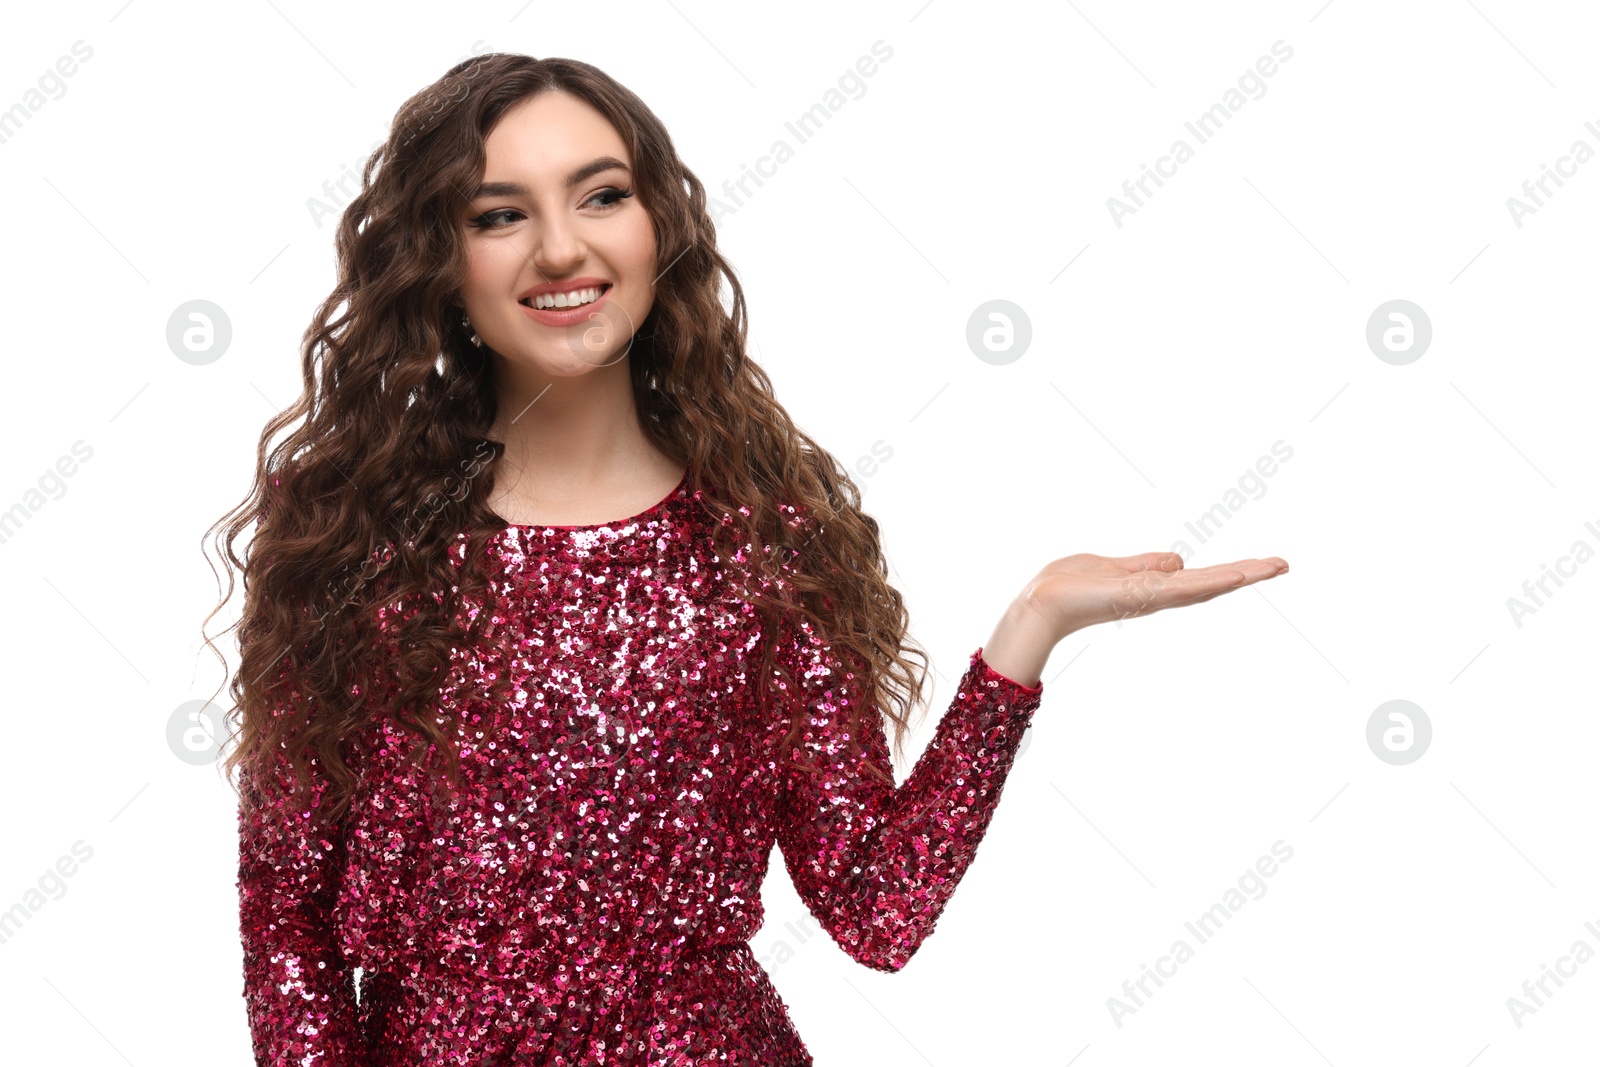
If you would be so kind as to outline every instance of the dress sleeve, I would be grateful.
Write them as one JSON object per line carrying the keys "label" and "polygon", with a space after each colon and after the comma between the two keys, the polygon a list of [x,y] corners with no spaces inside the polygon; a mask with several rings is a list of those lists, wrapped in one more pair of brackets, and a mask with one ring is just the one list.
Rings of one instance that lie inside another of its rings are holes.
{"label": "dress sleeve", "polygon": [[[274,797],[269,802],[239,809],[239,855],[238,882],[245,999],[256,1065],[267,1067],[363,1067],[366,1058],[357,1020],[352,969],[346,965],[335,941],[331,913],[338,892],[345,849],[343,835],[319,824],[315,818],[325,787],[320,763],[312,764],[315,786],[310,800]],[[286,786],[291,773],[287,757],[279,749],[273,773]],[[240,769],[240,797],[259,795],[249,770]]]}
{"label": "dress sleeve", "polygon": [[776,653],[785,659],[800,691],[789,694],[790,713],[805,716],[800,737],[781,764],[777,836],[794,887],[826,931],[857,963],[888,972],[900,971],[926,939],[973,858],[990,821],[1023,736],[1041,699],[1043,682],[1029,688],[992,669],[977,648],[932,739],[905,781],[896,788],[863,773],[869,763],[894,778],[882,716],[871,713],[859,748],[852,754],[847,721],[858,681],[804,623],[798,636],[784,641]]}

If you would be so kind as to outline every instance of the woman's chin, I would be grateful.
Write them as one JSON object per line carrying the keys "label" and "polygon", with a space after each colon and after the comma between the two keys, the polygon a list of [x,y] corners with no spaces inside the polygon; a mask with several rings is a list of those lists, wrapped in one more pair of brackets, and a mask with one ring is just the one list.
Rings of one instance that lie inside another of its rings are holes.
{"label": "woman's chin", "polygon": [[508,361],[520,367],[524,367],[542,376],[552,378],[577,378],[626,362],[627,345],[617,348],[609,346],[598,351],[590,351],[575,343],[571,348],[552,350],[542,346],[536,350],[517,353],[509,357]]}

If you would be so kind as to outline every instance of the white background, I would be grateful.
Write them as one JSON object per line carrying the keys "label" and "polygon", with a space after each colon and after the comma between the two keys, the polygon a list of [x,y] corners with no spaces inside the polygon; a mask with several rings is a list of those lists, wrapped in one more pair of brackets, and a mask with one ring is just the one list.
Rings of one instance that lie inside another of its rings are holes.
{"label": "white background", "polygon": [[[1545,1064],[1593,1058],[1600,961],[1586,964],[1518,1028],[1505,1002],[1581,939],[1600,952],[1600,868],[1593,845],[1597,562],[1587,562],[1518,627],[1506,603],[1581,540],[1600,549],[1594,442],[1597,159],[1516,226],[1506,202],[1600,123],[1595,11],[1579,2],[1037,3],[605,3],[599,5],[116,1],[9,9],[0,45],[0,109],[12,106],[80,39],[94,54],[0,149],[8,323],[0,511],[19,502],[79,439],[94,453],[1,547],[9,673],[0,911],[21,902],[77,840],[93,854],[0,950],[6,1060],[162,1067],[250,1063],[237,933],[235,798],[212,768],[181,763],[165,740],[174,708],[216,694],[224,670],[201,645],[199,623],[218,597],[200,533],[246,492],[261,425],[296,396],[299,336],[332,283],[331,219],[315,224],[306,201],[363,160],[402,101],[476,50],[592,61],[638,93],[665,122],[682,157],[714,193],[784,137],[796,155],[718,227],[750,300],[753,348],[797,422],[849,465],[881,440],[893,456],[858,481],[940,678],[909,754],[922,751],[965,663],[1026,579],[1058,555],[1185,549],[1191,566],[1280,554],[1289,574],[1209,603],[1071,635],[1051,656],[1042,706],[978,857],[930,940],[898,975],[858,967],[821,933],[802,942],[784,927],[806,915],[775,853],[757,942],[782,994],[819,1065],[890,1064]],[[164,341],[171,310],[199,297],[224,307],[235,331],[226,357],[204,367],[180,362]],[[1365,343],[1368,316],[1391,299],[1413,300],[1432,320],[1432,345],[1407,366],[1380,361]],[[964,340],[969,315],[992,298],[1024,308],[1034,336],[1022,358],[1001,367],[977,359]],[[1396,697],[1424,708],[1434,739],[1419,761],[1392,767],[1367,748],[1368,716]],[[1281,839],[1294,854],[1209,943],[1184,930]],[[881,39],[894,53],[813,139],[800,146],[783,125],[815,104]],[[1185,130],[1281,39],[1293,54],[1206,144]],[[1294,451],[1204,544],[1186,530],[1281,440]],[[1181,937],[1196,955],[1118,1027],[1106,1002]],[[1182,136],[1196,154],[1118,227],[1106,202]]]}

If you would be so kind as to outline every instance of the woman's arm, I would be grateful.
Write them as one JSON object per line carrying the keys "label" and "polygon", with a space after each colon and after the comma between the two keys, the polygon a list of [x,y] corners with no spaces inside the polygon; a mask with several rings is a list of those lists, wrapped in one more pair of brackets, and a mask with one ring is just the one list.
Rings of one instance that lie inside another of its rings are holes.
{"label": "woman's arm", "polygon": [[849,752],[848,712],[861,684],[806,624],[800,631],[779,649],[800,689],[790,696],[791,713],[805,716],[801,737],[781,769],[778,840],[795,889],[832,938],[860,964],[889,972],[901,970],[928,936],[971,862],[990,822],[1023,735],[1040,701],[1042,686],[1025,687],[991,668],[980,649],[973,653],[950,706],[908,778],[896,788],[865,773],[869,763],[894,778],[881,714],[870,713],[858,753]]}
{"label": "woman's arm", "polygon": [[[1175,553],[1147,553],[1118,559],[1085,554],[1053,561],[1034,579],[1004,614],[988,645],[973,653],[951,705],[907,780],[896,789],[865,774],[868,764],[893,774],[881,715],[869,713],[859,753],[849,753],[849,701],[858,699],[859,682],[807,624],[781,640],[778,652],[799,684],[789,696],[790,714],[804,715],[802,739],[781,769],[778,841],[797,891],[833,939],[861,964],[893,972],[903,967],[928,935],[971,862],[988,827],[1022,738],[1041,700],[1041,673],[1054,645],[1077,628],[1199,602],[1288,571],[1286,562],[1276,557],[1184,571],[1182,558]],[[808,771],[796,756],[817,766]]]}
{"label": "woman's arm", "polygon": [[[366,1062],[357,1022],[352,973],[336,945],[330,913],[338,893],[345,848],[343,834],[321,825],[316,819],[325,784],[315,763],[315,788],[310,801],[283,799],[281,794],[251,807],[240,804],[238,882],[245,999],[257,1067],[359,1067]],[[288,784],[290,769],[280,750],[272,772],[281,787]],[[260,797],[250,773],[240,770],[240,797]]]}

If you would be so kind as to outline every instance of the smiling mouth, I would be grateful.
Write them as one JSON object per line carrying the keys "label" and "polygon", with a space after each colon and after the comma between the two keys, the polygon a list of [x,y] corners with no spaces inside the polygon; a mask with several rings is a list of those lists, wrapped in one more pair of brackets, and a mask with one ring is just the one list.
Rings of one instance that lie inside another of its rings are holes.
{"label": "smiling mouth", "polygon": [[612,287],[610,282],[599,286],[579,289],[570,292],[543,294],[519,301],[523,306],[541,310],[555,310],[579,307],[592,303]]}

